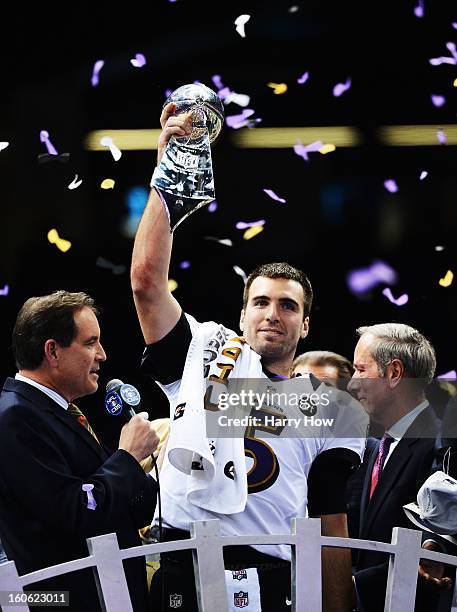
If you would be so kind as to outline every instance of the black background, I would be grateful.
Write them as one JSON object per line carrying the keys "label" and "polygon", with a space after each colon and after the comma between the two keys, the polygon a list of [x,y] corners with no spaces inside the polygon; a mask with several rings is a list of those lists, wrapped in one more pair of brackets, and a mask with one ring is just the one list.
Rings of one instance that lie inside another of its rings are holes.
{"label": "black background", "polygon": [[[85,151],[84,138],[93,129],[156,128],[166,91],[197,79],[214,88],[211,77],[217,73],[232,91],[249,94],[261,127],[346,125],[355,127],[362,135],[361,145],[324,155],[313,153],[307,163],[291,149],[239,149],[232,144],[233,131],[226,126],[212,152],[218,209],[213,215],[201,209],[177,230],[170,276],[179,283],[175,295],[185,310],[202,320],[214,319],[237,330],[243,281],[232,269],[235,264],[248,273],[259,263],[285,260],[307,271],[315,291],[310,333],[300,350],[327,349],[352,357],[357,325],[399,320],[419,328],[436,345],[439,374],[456,368],[456,281],[446,289],[437,284],[449,268],[456,272],[454,239],[457,223],[457,159],[455,146],[387,147],[378,142],[380,125],[456,123],[457,66],[430,66],[429,58],[450,54],[445,42],[457,40],[457,7],[451,3],[425,0],[425,18],[414,16],[415,1],[334,3],[326,1],[216,3],[158,0],[152,3],[37,4],[28,9],[18,4],[3,22],[1,65],[0,140],[11,142],[0,154],[1,230],[0,287],[9,284],[9,296],[0,297],[0,375],[15,375],[9,339],[18,309],[27,298],[62,288],[90,293],[102,308],[102,341],[108,354],[98,393],[79,402],[97,428],[114,441],[120,423],[103,412],[103,387],[110,378],[120,378],[139,387],[150,416],[164,416],[168,409],[164,395],[138,372],[143,343],[132,300],[128,272],[118,275],[95,265],[98,257],[129,267],[133,242],[120,229],[126,215],[125,194],[134,185],[148,186],[155,163],[155,151],[125,151],[119,163],[107,152]],[[395,296],[408,292],[409,303],[400,309],[381,295],[382,284],[362,298],[350,294],[345,280],[349,270],[368,265],[381,258],[398,272],[398,283],[391,288]],[[47,152],[38,135],[45,128],[58,151],[71,153],[69,163],[38,164],[38,155]],[[234,223],[266,218],[265,231],[246,242]],[[73,244],[69,252],[62,253],[46,239],[52,227]],[[251,15],[244,39],[235,32],[234,19],[243,12]],[[338,99],[332,96],[333,85],[352,77],[352,87]],[[99,58],[105,61],[97,88],[90,85],[93,65]],[[136,53],[144,53],[148,63],[140,70],[129,63]],[[275,96],[267,82],[288,83],[287,93]],[[382,183],[387,178],[395,178],[400,191],[388,194]],[[284,204],[273,201],[262,191],[268,187],[288,201]],[[100,182],[109,176],[117,181],[113,190],[100,190]],[[446,105],[435,109],[430,94],[445,95]],[[206,237],[231,238],[233,248],[209,241]],[[67,190],[76,173],[84,181],[77,190]],[[226,109],[227,115],[241,113],[241,108],[231,103]],[[296,79],[308,70],[309,82],[299,86]],[[183,259],[192,263],[186,271],[178,266]],[[425,181],[418,181],[422,169],[429,173]],[[333,195],[341,204],[332,208]]]}

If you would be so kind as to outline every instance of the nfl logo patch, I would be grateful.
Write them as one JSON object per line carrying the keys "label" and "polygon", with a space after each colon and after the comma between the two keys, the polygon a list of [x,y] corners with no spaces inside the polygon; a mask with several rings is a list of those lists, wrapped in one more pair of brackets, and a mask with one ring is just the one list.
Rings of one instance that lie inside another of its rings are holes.
{"label": "nfl logo patch", "polygon": [[170,594],[169,603],[171,608],[177,609],[182,607],[182,595],[178,594]]}
{"label": "nfl logo patch", "polygon": [[247,571],[245,570],[234,570],[236,571],[232,571],[232,578],[240,581],[244,579],[247,579]]}
{"label": "nfl logo patch", "polygon": [[238,593],[234,593],[234,606],[236,607],[243,608],[248,606],[249,602],[248,596],[248,592],[245,592],[241,591]]}

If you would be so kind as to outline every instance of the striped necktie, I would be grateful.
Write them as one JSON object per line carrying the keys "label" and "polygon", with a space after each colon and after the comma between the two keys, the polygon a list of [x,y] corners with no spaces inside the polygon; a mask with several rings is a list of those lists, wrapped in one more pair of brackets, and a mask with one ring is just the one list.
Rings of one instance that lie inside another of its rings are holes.
{"label": "striped necktie", "polygon": [[94,431],[88,421],[84,415],[76,405],[71,402],[68,406],[67,412],[73,416],[96,440],[98,443],[99,441]]}
{"label": "striped necktie", "polygon": [[387,434],[384,434],[381,440],[376,460],[374,464],[372,473],[371,477],[370,498],[371,499],[378,482],[380,476],[391,444],[395,439]]}

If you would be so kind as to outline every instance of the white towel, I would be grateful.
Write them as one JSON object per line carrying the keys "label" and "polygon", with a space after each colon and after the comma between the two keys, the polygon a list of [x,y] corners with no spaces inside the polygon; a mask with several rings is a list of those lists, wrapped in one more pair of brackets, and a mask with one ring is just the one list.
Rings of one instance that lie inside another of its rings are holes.
{"label": "white towel", "polygon": [[228,608],[229,612],[237,612],[241,607],[247,612],[261,612],[260,588],[259,581],[258,572],[256,568],[245,568],[247,569],[237,571],[225,570],[226,584],[228,600]]}
{"label": "white towel", "polygon": [[[173,407],[175,415],[171,424],[170,435],[167,451],[169,461],[175,468],[188,475],[187,502],[210,511],[222,514],[231,514],[241,512],[245,509],[247,498],[247,478],[243,436],[228,437],[228,428],[224,426],[224,437],[208,440],[206,436],[206,419],[204,405],[204,399],[207,386],[207,379],[204,375],[204,360],[205,350],[214,350],[215,345],[219,347],[217,358],[212,360],[206,373],[208,378],[221,376],[224,364],[233,367],[229,374],[231,378],[264,378],[259,355],[253,351],[232,331],[211,321],[200,325],[193,337],[189,347],[176,406]],[[220,391],[225,391],[225,386],[215,383]],[[213,389],[212,399],[217,394],[217,390]]]}

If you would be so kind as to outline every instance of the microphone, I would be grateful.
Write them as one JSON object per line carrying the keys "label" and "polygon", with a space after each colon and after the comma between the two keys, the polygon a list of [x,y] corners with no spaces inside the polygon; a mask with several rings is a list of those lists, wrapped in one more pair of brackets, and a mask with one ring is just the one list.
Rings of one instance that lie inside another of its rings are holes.
{"label": "microphone", "polygon": [[137,414],[134,408],[140,404],[141,398],[139,391],[132,385],[123,383],[120,379],[113,379],[108,382],[106,386],[105,407],[109,414],[113,416],[119,416],[125,408],[125,415],[128,421]]}

